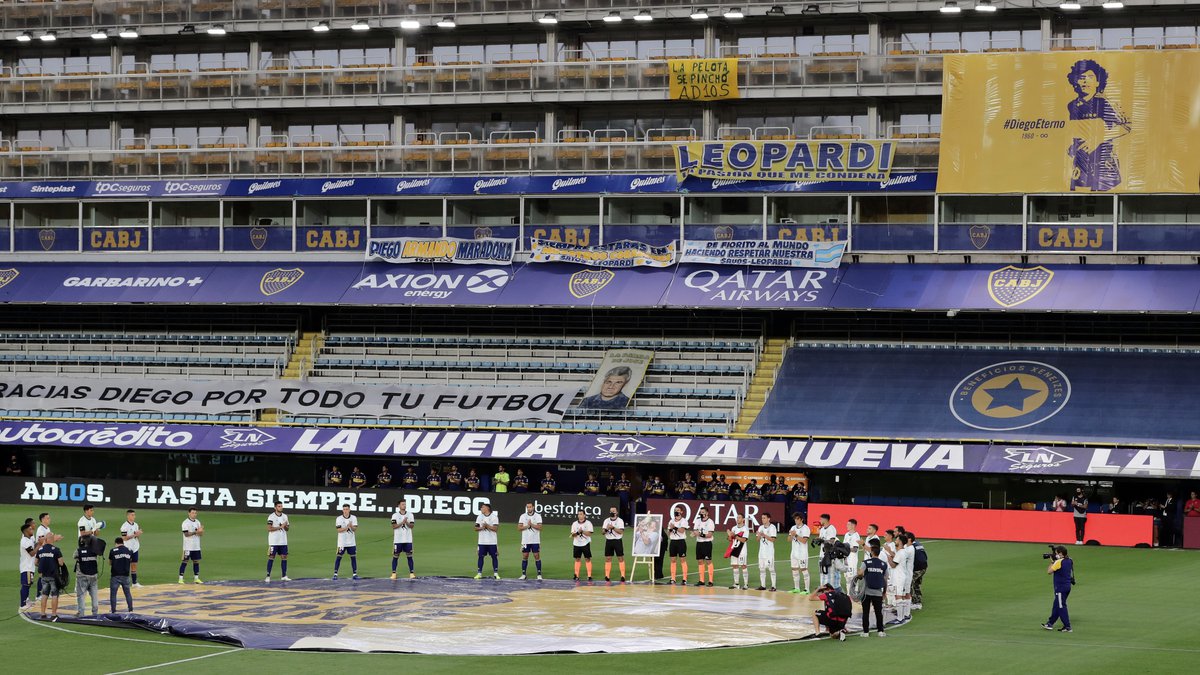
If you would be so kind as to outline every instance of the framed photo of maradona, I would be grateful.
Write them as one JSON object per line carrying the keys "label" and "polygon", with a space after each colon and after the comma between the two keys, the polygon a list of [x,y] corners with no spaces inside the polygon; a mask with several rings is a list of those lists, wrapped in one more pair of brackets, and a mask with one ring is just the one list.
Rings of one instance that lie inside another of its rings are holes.
{"label": "framed photo of maradona", "polygon": [[582,400],[579,407],[584,409],[621,410],[629,406],[631,399],[643,380],[655,352],[645,350],[620,349],[608,350]]}
{"label": "framed photo of maradona", "polygon": [[661,537],[664,518],[662,514],[636,514],[634,518],[634,530],[632,556],[637,557],[659,557],[661,548]]}

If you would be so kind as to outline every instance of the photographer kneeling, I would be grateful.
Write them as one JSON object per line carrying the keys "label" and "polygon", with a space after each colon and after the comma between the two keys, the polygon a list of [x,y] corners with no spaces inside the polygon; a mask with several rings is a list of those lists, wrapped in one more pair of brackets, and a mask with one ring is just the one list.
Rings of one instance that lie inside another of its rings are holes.
{"label": "photographer kneeling", "polygon": [[90,595],[91,603],[91,615],[98,615],[98,589],[99,559],[105,549],[105,542],[91,535],[84,535],[79,538],[78,547],[74,554],[76,578],[75,587],[79,617],[85,616],[84,594]]}
{"label": "photographer kneeling", "polygon": [[846,638],[846,625],[852,614],[853,606],[850,596],[829,584],[819,587],[809,598],[824,601],[825,609],[817,611],[813,616],[814,628],[814,636],[819,636],[822,625],[828,629],[830,636],[844,642]]}
{"label": "photographer kneeling", "polygon": [[1073,571],[1073,561],[1068,555],[1067,548],[1061,546],[1051,546],[1052,552],[1047,554],[1043,554],[1043,559],[1052,559],[1052,563],[1048,566],[1047,573],[1053,576],[1053,583],[1054,597],[1051,614],[1048,621],[1041,626],[1047,630],[1053,630],[1056,622],[1061,618],[1063,626],[1059,631],[1068,633],[1072,632],[1067,605],[1067,599],[1075,582]]}

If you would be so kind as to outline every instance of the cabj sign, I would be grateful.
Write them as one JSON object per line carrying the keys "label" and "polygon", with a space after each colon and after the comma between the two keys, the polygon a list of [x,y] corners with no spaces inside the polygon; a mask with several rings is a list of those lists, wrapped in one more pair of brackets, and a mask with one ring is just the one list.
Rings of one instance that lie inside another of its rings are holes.
{"label": "cabj sign", "polygon": [[893,164],[894,143],[887,141],[697,141],[677,145],[675,154],[677,178],[681,181],[689,177],[731,180],[879,182],[888,180]]}

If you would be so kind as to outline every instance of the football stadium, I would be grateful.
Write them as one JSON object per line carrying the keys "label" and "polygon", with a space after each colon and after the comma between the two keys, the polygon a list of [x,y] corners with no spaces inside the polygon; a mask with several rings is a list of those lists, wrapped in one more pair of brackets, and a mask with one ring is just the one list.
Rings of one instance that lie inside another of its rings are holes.
{"label": "football stadium", "polygon": [[674,673],[880,668],[902,672],[1186,672],[1200,656],[1190,619],[1200,604],[1200,319],[1200,6],[1189,0],[837,0],[721,4],[642,0],[12,0],[0,2],[0,512],[20,550],[1,582],[0,645],[42,672],[391,672],[646,671]]}

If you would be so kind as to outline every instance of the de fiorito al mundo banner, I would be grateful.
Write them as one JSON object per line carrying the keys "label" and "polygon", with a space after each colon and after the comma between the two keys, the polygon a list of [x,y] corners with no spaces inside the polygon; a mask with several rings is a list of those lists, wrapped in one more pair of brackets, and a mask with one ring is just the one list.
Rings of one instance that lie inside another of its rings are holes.
{"label": "de fiorito al mundo banner", "polygon": [[1152,193],[1196,193],[1200,188],[1200,88],[1200,51],[1190,49],[945,55],[938,191],[945,193],[1050,193],[1073,192]]}

